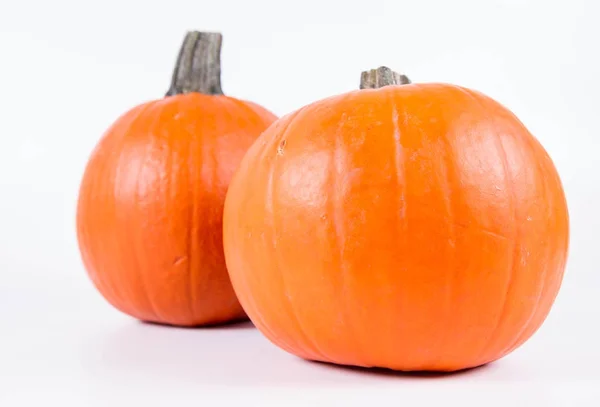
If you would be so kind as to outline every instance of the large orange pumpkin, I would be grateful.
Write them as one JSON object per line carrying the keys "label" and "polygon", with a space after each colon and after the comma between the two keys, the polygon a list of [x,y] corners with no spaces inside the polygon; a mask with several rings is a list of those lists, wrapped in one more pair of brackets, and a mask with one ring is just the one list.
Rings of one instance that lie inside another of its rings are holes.
{"label": "large orange pumpkin", "polygon": [[236,298],[226,271],[222,243],[222,214],[225,195],[230,179],[246,151],[258,136],[275,118],[273,114],[251,102],[246,102],[222,95],[220,83],[221,34],[192,32],[187,35],[180,52],[171,87],[166,97],[137,106],[123,115],[107,130],[90,158],[81,184],[77,217],[78,238],[85,267],[98,290],[115,308],[142,320],[184,326],[212,324],[245,318],[245,313]]}
{"label": "large orange pumpkin", "polygon": [[232,181],[225,204],[224,241],[227,266],[239,300],[256,326],[276,345],[303,358],[340,364],[397,369],[450,371],[482,365],[506,355],[527,340],[544,321],[559,290],[567,256],[569,232],[567,206],[557,171],[545,150],[513,114],[491,98],[466,88],[444,84],[414,84],[383,67],[363,75],[362,89],[316,102],[276,121],[249,150]]}

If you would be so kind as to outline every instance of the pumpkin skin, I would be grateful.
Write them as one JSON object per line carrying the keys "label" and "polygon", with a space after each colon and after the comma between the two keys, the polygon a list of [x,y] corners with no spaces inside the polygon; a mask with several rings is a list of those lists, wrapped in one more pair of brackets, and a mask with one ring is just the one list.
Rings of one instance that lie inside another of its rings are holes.
{"label": "pumpkin skin", "polygon": [[271,342],[301,358],[340,364],[403,370],[453,371],[482,365],[504,356],[523,344],[544,322],[561,285],[567,257],[569,237],[569,222],[565,196],[555,166],[541,145],[509,110],[485,95],[465,88],[444,84],[413,84],[356,91],[318,101],[282,118],[272,125],[248,151],[233,179],[226,199],[224,217],[224,246],[227,265],[237,296],[252,321]]}
{"label": "pumpkin skin", "polygon": [[90,158],[82,180],[78,204],[77,223],[78,240],[84,264],[91,279],[102,295],[115,307],[123,312],[141,320],[181,326],[207,325],[247,318],[233,291],[226,269],[222,245],[222,214],[225,195],[230,179],[247,149],[264,129],[275,120],[275,116],[260,106],[225,96],[189,93],[168,97],[137,106],[123,115],[108,129]]}

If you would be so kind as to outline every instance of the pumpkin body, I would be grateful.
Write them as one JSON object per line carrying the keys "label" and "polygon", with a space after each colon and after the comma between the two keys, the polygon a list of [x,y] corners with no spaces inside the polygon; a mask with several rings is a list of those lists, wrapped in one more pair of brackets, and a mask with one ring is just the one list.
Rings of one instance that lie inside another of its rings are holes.
{"label": "pumpkin body", "polygon": [[357,91],[319,101],[280,119],[265,132],[247,153],[232,181],[225,204],[224,239],[227,266],[238,297],[251,320],[274,344],[303,358],[340,364],[408,370],[452,371],[485,364],[511,352],[530,337],[547,316],[562,281],[569,240],[568,212],[561,182],[553,164],[544,149],[513,114],[494,100],[468,89],[444,84],[414,84]]}
{"label": "pumpkin body", "polygon": [[227,97],[190,93],[170,97],[140,105],[120,117],[105,134],[93,153],[85,171],[80,190],[77,219],[78,239],[84,263],[90,277],[103,296],[118,309],[141,320],[184,326],[210,324],[245,318],[245,314],[234,294],[225,266],[222,244],[222,213],[226,191],[231,177],[248,147],[276,117],[257,105]]}

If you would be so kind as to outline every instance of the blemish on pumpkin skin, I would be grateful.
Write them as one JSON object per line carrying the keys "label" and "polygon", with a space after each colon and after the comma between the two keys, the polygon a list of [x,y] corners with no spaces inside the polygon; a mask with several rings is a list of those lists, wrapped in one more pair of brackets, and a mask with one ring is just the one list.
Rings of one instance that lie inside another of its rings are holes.
{"label": "blemish on pumpkin skin", "polygon": [[173,261],[173,266],[177,266],[181,264],[186,261],[187,261],[188,257],[189,256],[186,255],[182,256],[177,256]]}
{"label": "blemish on pumpkin skin", "polygon": [[277,155],[282,156],[284,152],[284,150],[286,143],[286,139],[282,140],[277,149]]}

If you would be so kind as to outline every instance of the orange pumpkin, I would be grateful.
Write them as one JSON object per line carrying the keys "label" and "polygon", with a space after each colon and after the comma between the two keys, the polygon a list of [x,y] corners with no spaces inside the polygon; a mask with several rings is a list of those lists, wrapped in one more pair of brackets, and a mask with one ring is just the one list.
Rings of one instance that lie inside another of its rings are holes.
{"label": "orange pumpkin", "polygon": [[569,236],[568,211],[560,179],[547,152],[511,112],[484,94],[449,84],[414,84],[383,67],[363,74],[363,89],[318,101],[282,118],[272,125],[249,150],[233,179],[226,199],[224,217],[224,243],[227,266],[236,292],[249,317],[268,339],[291,353],[310,360],[408,371],[419,370],[452,371],[481,365],[500,358],[524,343],[543,323],[559,290],[566,262]]}
{"label": "orange pumpkin", "polygon": [[260,106],[222,95],[220,83],[221,34],[192,32],[187,35],[180,52],[171,87],[166,97],[137,106],[120,117],[105,133],[89,160],[80,189],[77,218],[78,239],[84,264],[95,286],[110,303],[123,312],[142,320],[182,326],[213,324],[245,318],[245,313],[236,298],[226,271],[222,242],[222,214],[225,196],[230,179],[246,151],[258,136],[277,117]]}

